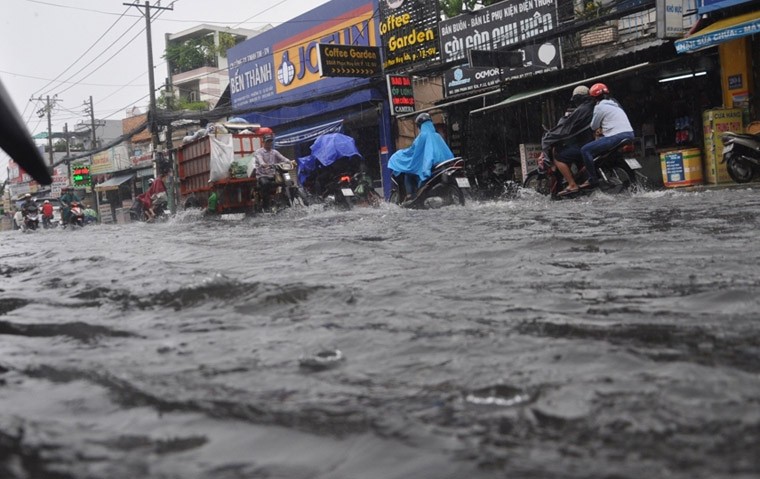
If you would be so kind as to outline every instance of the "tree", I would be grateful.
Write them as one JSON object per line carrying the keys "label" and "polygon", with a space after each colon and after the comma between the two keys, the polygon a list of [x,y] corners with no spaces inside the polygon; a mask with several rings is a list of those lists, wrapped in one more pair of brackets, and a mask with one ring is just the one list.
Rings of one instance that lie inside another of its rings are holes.
{"label": "tree", "polygon": [[166,59],[169,63],[173,71],[182,72],[196,69],[205,66],[216,66],[216,59],[215,55],[217,51],[214,42],[213,34],[200,37],[187,39],[181,42],[169,43],[162,58]]}
{"label": "tree", "polygon": [[60,139],[55,142],[53,146],[53,150],[56,152],[63,152],[67,151],[67,143],[64,139]]}
{"label": "tree", "polygon": [[439,6],[442,14],[448,19],[455,17],[463,13],[463,3],[467,10],[471,11],[498,3],[504,0],[439,0]]}

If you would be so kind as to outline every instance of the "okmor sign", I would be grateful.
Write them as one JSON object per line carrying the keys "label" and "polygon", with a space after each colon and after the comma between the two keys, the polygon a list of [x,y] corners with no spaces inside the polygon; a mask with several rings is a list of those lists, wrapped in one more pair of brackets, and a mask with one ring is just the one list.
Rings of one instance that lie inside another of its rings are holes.
{"label": "okmor sign", "polygon": [[[509,46],[529,39],[552,30],[557,26],[557,0],[508,0],[480,10],[463,14],[440,23],[439,28],[441,47],[441,58],[443,63],[464,63],[467,58],[467,53],[469,49],[484,50],[509,50]],[[558,68],[562,65],[558,39],[551,39],[541,44],[527,45],[519,48],[523,55],[523,66],[505,70],[505,77],[517,76],[527,72]]]}

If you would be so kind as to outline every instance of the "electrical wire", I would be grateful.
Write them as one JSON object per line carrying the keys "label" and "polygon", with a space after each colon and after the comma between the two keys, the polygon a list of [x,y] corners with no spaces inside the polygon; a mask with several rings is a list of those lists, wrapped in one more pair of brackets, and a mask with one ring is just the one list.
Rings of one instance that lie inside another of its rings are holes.
{"label": "electrical wire", "polygon": [[[73,62],[62,72],[44,86],[36,91],[31,95],[33,96],[40,92],[44,90],[49,86],[56,81],[68,71],[88,53],[111,31],[126,13],[129,10],[127,9],[114,21],[98,39],[89,47]],[[66,81],[70,80],[72,78],[68,78]]]}
{"label": "electrical wire", "polygon": [[[69,81],[95,62],[97,60],[105,53],[109,50],[131,30],[140,21],[138,20],[126,30],[121,35],[96,57],[81,68],[64,81],[69,82]],[[138,36],[144,32],[145,28],[144,27],[115,53],[104,62],[83,77],[86,78],[96,72],[122,51],[134,41],[136,40]],[[58,92],[59,95],[78,85],[78,82]]]}

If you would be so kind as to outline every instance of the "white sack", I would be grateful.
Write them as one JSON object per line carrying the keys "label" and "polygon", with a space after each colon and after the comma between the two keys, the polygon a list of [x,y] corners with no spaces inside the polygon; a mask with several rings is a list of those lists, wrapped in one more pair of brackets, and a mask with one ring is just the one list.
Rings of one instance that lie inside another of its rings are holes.
{"label": "white sack", "polygon": [[211,144],[210,167],[210,182],[218,181],[229,177],[229,169],[234,159],[234,154],[233,139],[231,134],[223,134],[221,135],[210,135],[209,137]]}

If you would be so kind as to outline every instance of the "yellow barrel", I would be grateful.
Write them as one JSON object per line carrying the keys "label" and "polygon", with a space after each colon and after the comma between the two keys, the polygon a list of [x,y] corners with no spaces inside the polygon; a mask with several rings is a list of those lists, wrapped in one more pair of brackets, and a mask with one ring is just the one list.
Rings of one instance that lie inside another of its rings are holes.
{"label": "yellow barrel", "polygon": [[689,149],[665,151],[660,153],[661,165],[664,186],[669,187],[676,187],[697,185],[701,185],[704,181],[701,157],[701,151],[695,147]]}

